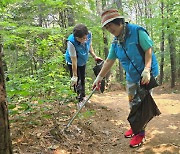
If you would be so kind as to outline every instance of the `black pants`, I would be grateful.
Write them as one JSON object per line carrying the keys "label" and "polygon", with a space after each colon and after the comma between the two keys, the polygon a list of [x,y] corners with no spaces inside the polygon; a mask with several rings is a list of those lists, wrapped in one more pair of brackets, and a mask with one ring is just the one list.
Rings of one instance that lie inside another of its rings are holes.
{"label": "black pants", "polygon": [[[85,98],[85,73],[86,65],[82,66],[77,66],[77,71],[78,81],[76,86],[74,86],[74,90],[77,94],[77,99],[80,101],[84,100],[83,99],[84,96]],[[72,65],[69,65],[68,63],[69,72],[70,70],[70,74],[71,78],[73,76],[72,69]]]}

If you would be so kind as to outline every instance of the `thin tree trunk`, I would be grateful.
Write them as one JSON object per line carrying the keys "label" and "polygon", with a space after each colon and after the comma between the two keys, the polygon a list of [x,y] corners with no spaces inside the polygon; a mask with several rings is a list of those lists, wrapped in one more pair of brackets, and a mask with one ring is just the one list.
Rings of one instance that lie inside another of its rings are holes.
{"label": "thin tree trunk", "polygon": [[96,0],[96,11],[98,16],[100,16],[102,12],[102,4],[100,0]]}
{"label": "thin tree trunk", "polygon": [[74,12],[73,9],[69,8],[68,10],[67,8],[67,14],[68,26],[74,26],[75,24]]}
{"label": "thin tree trunk", "polygon": [[105,34],[104,29],[103,31],[103,37],[104,47],[105,59],[107,58],[108,54],[108,40],[106,35]]}
{"label": "thin tree trunk", "polygon": [[[147,6],[148,8],[147,4],[148,6],[147,1],[148,0],[144,0],[144,7],[145,11],[144,9],[145,13],[145,18],[148,18],[148,13]],[[149,29],[148,25],[147,24],[145,25],[147,30]]]}
{"label": "thin tree trunk", "polygon": [[[104,46],[105,60],[107,58],[108,54],[108,39],[106,33],[105,35],[105,31],[103,28],[103,38]],[[109,71],[106,76],[105,78],[106,80],[106,86],[108,84],[110,75],[111,75],[111,71]],[[106,1],[102,0],[101,2],[102,6],[102,9],[103,11],[106,6]],[[96,4],[98,4],[97,2]]]}
{"label": "thin tree trunk", "polygon": [[[119,70],[118,69],[119,74],[118,76],[120,76],[117,78],[117,82],[119,79],[120,82],[124,80],[124,76],[123,73],[124,75],[123,70],[121,63],[119,61],[119,68],[118,66]],[[121,10],[121,13],[123,13],[122,0],[116,0],[116,2],[117,8]],[[117,72],[117,74],[118,74],[118,73]],[[116,74],[116,76],[117,76],[117,75]]]}
{"label": "thin tree trunk", "polygon": [[116,3],[118,9],[120,9],[121,13],[123,13],[122,2],[122,0],[117,0],[113,1]]}
{"label": "thin tree trunk", "polygon": [[175,47],[174,40],[175,42],[174,35],[172,34],[173,33],[169,34],[168,38],[169,46],[170,55],[171,67],[171,88],[175,87],[176,75],[176,65],[175,54],[176,56],[175,51]]}
{"label": "thin tree trunk", "polygon": [[[175,43],[175,39],[174,30],[172,30],[172,25],[170,24],[167,25],[168,33],[168,37],[169,49],[170,55],[171,71],[171,88],[175,87],[176,75],[176,54]],[[169,3],[167,6],[167,13],[171,16],[173,16],[172,6],[174,5],[173,3]]]}
{"label": "thin tree trunk", "polygon": [[121,63],[119,61],[118,67],[119,65],[118,70],[116,73],[116,80],[121,82],[124,81],[124,73]]}
{"label": "thin tree trunk", "polygon": [[162,34],[161,38],[161,42],[160,47],[161,55],[160,68],[160,78],[159,83],[162,85],[164,77],[164,45],[165,47],[164,43],[165,45],[164,38],[164,32],[162,29],[162,33],[161,36]]}
{"label": "thin tree trunk", "polygon": [[138,12],[140,19],[140,24],[142,25],[143,24],[142,19],[143,14],[142,11],[140,4],[141,4],[143,3],[138,1],[137,4],[138,8]]}
{"label": "thin tree trunk", "polygon": [[66,13],[64,9],[62,12],[62,9],[59,13],[59,22],[58,22],[60,26],[60,27],[65,28],[67,28],[66,17]]}
{"label": "thin tree trunk", "polygon": [[161,39],[160,48],[161,54],[160,69],[160,77],[159,82],[162,86],[164,75],[164,69],[163,71],[164,65],[164,49],[165,41],[164,43],[165,39],[165,34],[163,29],[164,25],[164,4],[165,3],[161,2],[161,7],[162,21],[162,30]]}
{"label": "thin tree trunk", "polygon": [[4,74],[2,64],[2,48],[1,35],[0,38],[0,154],[12,154],[12,145],[10,137],[10,131],[8,115],[8,109],[6,101],[6,93],[5,89]]}
{"label": "thin tree trunk", "polygon": [[43,21],[42,12],[41,14],[42,9],[41,5],[38,6],[39,12],[39,18],[38,23],[39,21],[38,25],[39,27],[43,27]]}
{"label": "thin tree trunk", "polygon": [[177,71],[177,77],[179,80],[180,76],[180,52],[178,52],[177,55],[178,59],[177,57],[177,68],[178,66]]}

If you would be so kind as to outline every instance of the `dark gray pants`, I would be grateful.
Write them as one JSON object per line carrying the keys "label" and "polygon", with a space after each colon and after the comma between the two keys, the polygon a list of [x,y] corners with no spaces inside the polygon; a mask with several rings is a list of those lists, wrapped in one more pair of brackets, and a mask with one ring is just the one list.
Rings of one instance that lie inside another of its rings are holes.
{"label": "dark gray pants", "polygon": [[[76,83],[78,83],[75,87],[74,85],[74,90],[77,94],[77,99],[80,101],[84,100],[83,99],[84,96],[85,98],[85,75],[86,65],[82,66],[77,66],[77,70],[78,82]],[[72,77],[73,76],[72,69],[72,65],[67,64],[70,72],[70,76]]]}

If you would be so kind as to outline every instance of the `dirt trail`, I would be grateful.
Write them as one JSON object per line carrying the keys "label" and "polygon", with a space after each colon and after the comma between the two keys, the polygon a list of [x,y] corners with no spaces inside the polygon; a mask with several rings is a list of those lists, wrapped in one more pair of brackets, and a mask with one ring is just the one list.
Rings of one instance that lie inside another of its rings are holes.
{"label": "dirt trail", "polygon": [[[127,119],[129,112],[127,100],[127,96],[125,91],[113,91],[111,92],[106,92],[103,94],[94,94],[89,104],[84,108],[79,116],[70,127],[68,133],[62,133],[63,124],[67,124],[68,121],[76,111],[76,108],[74,104],[68,104],[68,110],[67,105],[63,106],[59,106],[59,104],[53,104],[53,108],[58,110],[57,111],[53,110],[54,117],[54,121],[43,121],[43,125],[33,128],[27,130],[30,135],[25,137],[27,141],[20,141],[27,144],[23,145],[17,144],[13,144],[20,150],[16,150],[16,153],[24,153],[63,154],[135,154],[133,153],[151,154],[155,153],[176,154],[180,153],[180,94],[155,94],[159,92],[155,90],[154,98],[162,114],[159,116],[151,120],[146,129],[146,142],[140,148],[129,148],[129,139],[124,138],[124,133],[129,127]],[[32,132],[36,132],[33,138]],[[66,121],[65,119],[57,117],[66,117]]]}
{"label": "dirt trail", "polygon": [[114,115],[110,121],[106,123],[106,127],[105,129],[111,132],[111,138],[117,138],[116,142],[117,146],[107,146],[105,153],[119,154],[120,153],[132,153],[136,152],[149,153],[179,153],[180,143],[180,95],[174,94],[164,94],[160,95],[154,94],[154,98],[158,106],[162,113],[159,117],[156,117],[148,124],[146,132],[146,141],[142,147],[136,149],[132,149],[128,147],[129,139],[125,139],[123,135],[124,131],[129,128],[129,125],[127,119],[129,112],[126,93],[121,91],[117,91],[115,92],[111,92],[104,94],[104,96],[99,95],[95,95],[93,99],[95,103],[96,102],[100,102],[98,104],[104,105],[112,111]]}
{"label": "dirt trail", "polygon": [[[122,91],[114,91],[112,92],[106,92],[103,94],[94,94],[91,99],[91,103],[87,105],[85,109],[83,109],[82,113],[88,110],[96,111],[94,115],[86,119],[77,119],[74,123],[70,129],[72,134],[75,132],[74,128],[76,125],[76,132],[79,129],[80,134],[75,137],[76,146],[69,146],[69,148],[66,147],[66,152],[70,151],[70,153],[101,154],[122,154],[141,153],[145,154],[158,153],[168,153],[176,154],[180,153],[180,94],[154,94],[154,98],[159,108],[162,113],[161,115],[151,120],[147,127],[146,132],[146,140],[142,147],[136,148],[129,148],[129,139],[124,138],[124,133],[129,127],[128,123],[127,118],[129,111],[126,92]],[[59,153],[63,152],[59,148]],[[58,153],[58,149],[56,152]]]}

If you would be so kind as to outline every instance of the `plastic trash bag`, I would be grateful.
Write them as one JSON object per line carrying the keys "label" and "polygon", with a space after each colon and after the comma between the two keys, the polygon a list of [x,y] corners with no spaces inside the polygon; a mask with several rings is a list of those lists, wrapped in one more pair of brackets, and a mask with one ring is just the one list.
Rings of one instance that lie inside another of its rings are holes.
{"label": "plastic trash bag", "polygon": [[[97,76],[101,70],[104,63],[104,61],[102,60],[98,60],[96,63],[96,64],[93,69],[95,76]],[[103,93],[105,89],[105,78],[103,78],[103,80],[101,82],[100,91]]]}
{"label": "plastic trash bag", "polygon": [[158,86],[159,86],[159,84],[154,76],[151,74],[150,82],[147,84],[141,85],[141,87],[143,87],[147,90],[149,90]]}
{"label": "plastic trash bag", "polygon": [[128,117],[128,120],[130,124],[134,134],[136,134],[143,130],[146,126],[149,121],[155,116],[157,116],[161,114],[161,113],[156,104],[154,100],[148,90],[147,90],[143,87],[138,87],[137,92],[137,93],[134,97],[133,101],[132,102],[132,108]]}

